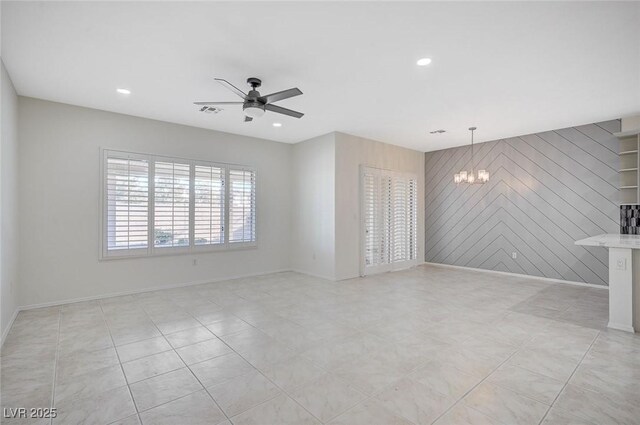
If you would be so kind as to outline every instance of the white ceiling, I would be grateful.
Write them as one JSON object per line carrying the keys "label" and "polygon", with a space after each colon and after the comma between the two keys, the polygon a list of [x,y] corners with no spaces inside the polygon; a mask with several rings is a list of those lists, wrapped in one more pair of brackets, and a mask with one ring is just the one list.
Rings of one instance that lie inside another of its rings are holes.
{"label": "white ceiling", "polygon": [[[2,57],[19,94],[122,113],[292,143],[335,130],[426,151],[469,143],[468,126],[478,125],[477,140],[482,141],[575,125],[640,113],[640,2],[496,3],[268,2],[251,3],[97,2],[2,2]],[[191,102],[197,100],[235,101],[234,95],[213,81],[213,76],[225,78],[243,88],[246,77],[255,76],[263,80],[262,94],[298,86],[305,94],[278,104],[307,114],[299,120],[270,113],[251,123],[243,123],[241,110],[228,107],[218,115],[201,114]],[[417,67],[414,62],[423,56],[434,59],[429,67]],[[118,87],[130,88],[133,94],[125,98],[114,91]],[[442,135],[428,134],[440,127],[448,131]],[[271,126],[275,120],[284,124],[280,129]]]}

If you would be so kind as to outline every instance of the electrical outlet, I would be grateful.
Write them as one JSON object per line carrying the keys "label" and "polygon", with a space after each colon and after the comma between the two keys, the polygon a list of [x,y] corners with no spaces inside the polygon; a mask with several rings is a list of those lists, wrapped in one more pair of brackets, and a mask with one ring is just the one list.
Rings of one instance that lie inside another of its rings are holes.
{"label": "electrical outlet", "polygon": [[511,257],[512,255],[512,259],[516,259],[517,257],[517,252],[513,251],[515,252],[512,252]]}
{"label": "electrical outlet", "polygon": [[616,269],[622,271],[626,270],[626,259],[622,258],[616,260]]}

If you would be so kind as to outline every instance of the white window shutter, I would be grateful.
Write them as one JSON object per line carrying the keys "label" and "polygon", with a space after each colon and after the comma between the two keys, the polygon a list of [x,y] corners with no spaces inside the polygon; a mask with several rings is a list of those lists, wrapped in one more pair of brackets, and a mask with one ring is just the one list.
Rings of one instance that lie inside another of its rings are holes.
{"label": "white window shutter", "polygon": [[362,209],[364,225],[364,255],[365,267],[370,267],[382,263],[381,258],[383,254],[380,245],[380,240],[381,224],[379,220],[381,210],[379,184],[379,176],[365,170],[363,177],[363,183],[362,187],[363,193],[363,205]]}
{"label": "white window shutter", "polygon": [[405,178],[397,176],[393,178],[393,190],[393,235],[392,262],[399,262],[407,260],[407,241],[408,237],[407,230],[407,190]]}
{"label": "white window shutter", "polygon": [[190,245],[189,219],[190,189],[190,165],[186,163],[156,161],[154,165],[154,248],[186,247]]}
{"label": "white window shutter", "polygon": [[379,213],[379,220],[381,229],[380,234],[381,239],[379,243],[383,250],[384,255],[380,257],[383,264],[389,264],[392,262],[393,238],[393,181],[390,175],[382,174],[380,177],[380,199],[381,209]]}
{"label": "white window shutter", "polygon": [[213,245],[224,244],[224,233],[225,171],[222,167],[203,165],[195,165],[194,176],[194,243],[196,246]]}
{"label": "white window shutter", "polygon": [[229,196],[229,214],[228,237],[229,243],[251,243],[256,241],[256,206],[255,171],[246,169],[238,169],[230,168],[228,182],[229,186],[228,190]]}
{"label": "white window shutter", "polygon": [[418,198],[417,187],[417,179],[410,179],[408,185],[408,197],[407,201],[408,207],[408,228],[409,260],[417,260],[417,221],[418,223],[417,215],[418,209],[417,202]]}
{"label": "white window shutter", "polygon": [[134,159],[124,155],[120,157],[108,157],[105,162],[106,190],[105,196],[106,206],[106,253],[128,250],[139,250],[148,248],[149,200],[148,192],[149,176],[149,162],[144,159]]}

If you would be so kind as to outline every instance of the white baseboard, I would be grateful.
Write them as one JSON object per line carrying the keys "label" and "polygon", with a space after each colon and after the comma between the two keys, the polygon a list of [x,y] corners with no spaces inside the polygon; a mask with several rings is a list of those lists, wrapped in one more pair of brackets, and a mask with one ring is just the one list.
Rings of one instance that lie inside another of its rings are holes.
{"label": "white baseboard", "polygon": [[20,310],[20,307],[17,307],[14,311],[14,312],[6,328],[3,332],[0,341],[0,348],[2,347],[8,334],[11,329],[16,318]]}
{"label": "white baseboard", "polygon": [[627,332],[634,333],[635,333],[635,330],[633,326],[621,325],[616,324],[609,321],[607,327],[609,328]]}
{"label": "white baseboard", "polygon": [[310,276],[335,282],[337,280],[333,277],[329,277],[329,276],[312,273],[310,272],[297,269],[291,269],[290,271]]}
{"label": "white baseboard", "polygon": [[19,311],[35,309],[37,308],[50,307],[67,304],[90,301],[128,295],[178,288],[218,282],[229,280],[239,279],[266,275],[284,272],[293,271],[290,269],[279,269],[277,270],[254,273],[202,280],[183,283],[151,287],[136,290],[117,292],[93,296],[83,297],[29,305],[18,307]]}
{"label": "white baseboard", "polygon": [[599,285],[588,283],[565,280],[529,275],[516,273],[491,270],[470,267],[430,262],[425,262],[421,264],[432,266],[472,271],[509,276],[539,280],[544,282],[564,284],[594,288],[599,289],[608,290],[610,287],[603,285]]}

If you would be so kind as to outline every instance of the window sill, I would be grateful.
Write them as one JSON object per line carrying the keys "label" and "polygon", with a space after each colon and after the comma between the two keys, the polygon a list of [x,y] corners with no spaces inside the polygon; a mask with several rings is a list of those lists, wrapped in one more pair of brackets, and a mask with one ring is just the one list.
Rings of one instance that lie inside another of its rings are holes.
{"label": "window sill", "polygon": [[194,255],[216,253],[220,253],[258,249],[257,243],[235,243],[224,246],[216,247],[198,247],[182,249],[173,249],[163,252],[163,248],[156,249],[152,254],[147,253],[133,254],[131,253],[123,255],[101,255],[99,259],[100,262],[107,262],[115,260],[136,259],[147,258],[152,259],[152,258],[176,256]]}

